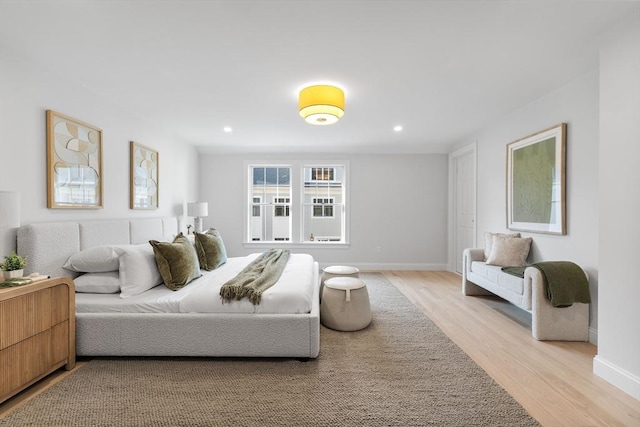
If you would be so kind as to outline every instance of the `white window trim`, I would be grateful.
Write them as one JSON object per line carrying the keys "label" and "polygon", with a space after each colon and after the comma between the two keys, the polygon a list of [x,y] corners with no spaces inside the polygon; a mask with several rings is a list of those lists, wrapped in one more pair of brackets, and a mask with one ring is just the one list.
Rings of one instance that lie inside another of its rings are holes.
{"label": "white window trim", "polygon": [[[273,160],[246,160],[242,163],[244,168],[243,203],[244,207],[243,212],[243,247],[250,249],[264,249],[265,247],[297,249],[323,248],[328,249],[346,249],[350,247],[350,160],[322,160],[318,161],[310,160],[291,160],[275,159]],[[334,167],[337,166],[344,166],[344,204],[347,208],[343,220],[344,242],[314,242],[302,240],[302,229],[303,225],[301,219],[302,199],[304,183],[303,171],[304,167]],[[250,236],[250,209],[246,209],[249,198],[249,184],[252,180],[249,166],[261,166],[261,165],[273,167],[289,167],[291,172],[291,200],[298,201],[292,204],[290,209],[292,231],[291,236],[292,240],[288,242],[276,241],[251,241]]]}

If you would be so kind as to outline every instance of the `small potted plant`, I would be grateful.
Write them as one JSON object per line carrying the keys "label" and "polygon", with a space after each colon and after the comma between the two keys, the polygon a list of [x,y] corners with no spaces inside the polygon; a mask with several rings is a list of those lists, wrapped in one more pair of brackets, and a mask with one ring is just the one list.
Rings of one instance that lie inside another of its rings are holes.
{"label": "small potted plant", "polygon": [[3,272],[4,279],[16,277],[22,277],[24,268],[26,265],[26,259],[19,255],[14,252],[12,252],[9,256],[5,256],[4,263],[0,264],[0,268]]}

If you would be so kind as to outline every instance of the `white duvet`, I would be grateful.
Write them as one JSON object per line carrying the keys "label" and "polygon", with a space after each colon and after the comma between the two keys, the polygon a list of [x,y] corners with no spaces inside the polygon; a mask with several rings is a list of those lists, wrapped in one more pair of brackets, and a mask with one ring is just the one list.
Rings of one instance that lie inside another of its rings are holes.
{"label": "white duvet", "polygon": [[141,294],[124,299],[120,298],[118,294],[98,294],[80,293],[76,294],[76,313],[147,313],[151,312],[174,313],[250,313],[273,314],[297,314],[310,312],[315,288],[318,284],[314,282],[314,259],[308,254],[291,254],[288,262],[278,282],[263,293],[261,303],[255,306],[245,299],[239,301],[223,302],[219,294],[220,289],[223,284],[234,277],[260,254],[253,254],[246,257],[229,258],[226,264],[210,272],[202,271],[203,275],[178,291],[172,291],[162,284]]}

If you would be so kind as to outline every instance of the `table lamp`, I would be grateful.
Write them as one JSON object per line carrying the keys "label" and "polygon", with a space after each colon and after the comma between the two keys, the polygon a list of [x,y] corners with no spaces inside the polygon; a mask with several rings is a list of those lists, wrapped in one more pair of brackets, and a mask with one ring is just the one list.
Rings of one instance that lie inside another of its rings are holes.
{"label": "table lamp", "polygon": [[208,216],[208,202],[194,202],[187,204],[187,216],[195,218],[194,223],[194,228],[196,232],[202,232],[202,218]]}

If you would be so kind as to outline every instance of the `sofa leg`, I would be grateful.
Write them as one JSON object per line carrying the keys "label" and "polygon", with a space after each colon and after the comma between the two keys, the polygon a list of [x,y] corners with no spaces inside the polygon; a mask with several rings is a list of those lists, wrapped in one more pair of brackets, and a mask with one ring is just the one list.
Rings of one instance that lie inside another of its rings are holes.
{"label": "sofa leg", "polygon": [[554,307],[546,297],[543,287],[543,280],[538,269],[527,269],[526,275],[535,275],[532,282],[532,334],[535,339],[540,340],[579,341],[589,341],[589,304],[575,303],[571,306],[562,308]]}
{"label": "sofa leg", "polygon": [[462,294],[469,296],[482,296],[493,295],[492,293],[481,287],[463,278],[462,285]]}
{"label": "sofa leg", "polygon": [[533,309],[532,316],[532,334],[535,339],[540,340],[581,341],[589,341],[589,304],[576,303],[569,307],[562,308],[554,307],[549,303],[548,307]]}
{"label": "sofa leg", "polygon": [[462,284],[462,292],[464,295],[475,296],[479,296],[494,295],[482,287],[475,284],[468,280],[467,276],[471,269],[471,265],[473,261],[482,261],[484,254],[483,249],[465,249],[463,252],[463,261]]}

